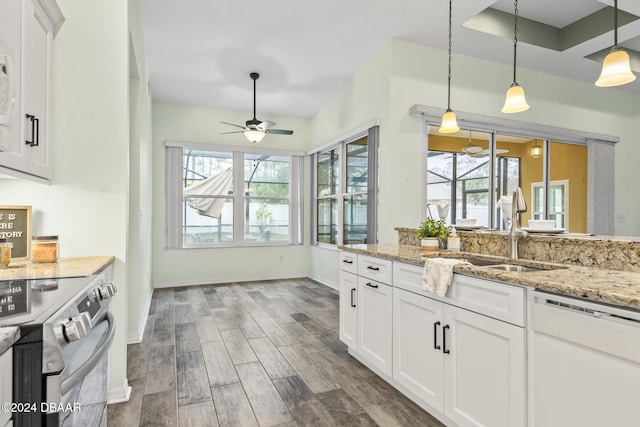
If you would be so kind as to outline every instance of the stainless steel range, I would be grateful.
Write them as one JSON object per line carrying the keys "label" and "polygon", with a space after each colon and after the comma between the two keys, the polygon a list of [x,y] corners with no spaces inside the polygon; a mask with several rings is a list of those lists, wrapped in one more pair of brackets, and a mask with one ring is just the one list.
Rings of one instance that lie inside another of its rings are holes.
{"label": "stainless steel range", "polygon": [[13,401],[14,405],[13,426],[106,426],[107,378],[108,350],[115,334],[115,322],[110,310],[110,301],[116,292],[116,286],[111,282],[112,266],[91,277],[32,280],[0,280],[0,326],[20,326],[21,338],[13,347]]}

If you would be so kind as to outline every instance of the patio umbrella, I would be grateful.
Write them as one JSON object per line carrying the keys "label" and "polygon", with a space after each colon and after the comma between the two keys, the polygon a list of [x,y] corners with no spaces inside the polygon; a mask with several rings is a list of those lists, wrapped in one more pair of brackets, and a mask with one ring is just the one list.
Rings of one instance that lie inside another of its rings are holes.
{"label": "patio umbrella", "polygon": [[204,215],[219,219],[221,214],[222,209],[226,201],[226,198],[202,197],[197,196],[223,196],[227,195],[232,184],[233,173],[231,167],[224,171],[209,177],[201,181],[195,183],[183,189],[183,196],[192,198],[188,204],[191,208],[196,209],[200,215]]}

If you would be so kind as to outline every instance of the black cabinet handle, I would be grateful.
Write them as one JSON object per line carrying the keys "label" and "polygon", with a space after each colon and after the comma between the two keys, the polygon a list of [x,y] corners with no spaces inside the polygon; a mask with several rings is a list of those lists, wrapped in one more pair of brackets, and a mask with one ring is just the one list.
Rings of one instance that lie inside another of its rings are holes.
{"label": "black cabinet handle", "polygon": [[353,288],[351,290],[351,307],[356,307],[354,300],[354,295],[356,290],[357,289]]}
{"label": "black cabinet handle", "polygon": [[31,141],[27,140],[24,142],[28,145],[33,147],[39,145],[39,119],[34,116],[35,115],[26,114],[26,118],[31,122]]}
{"label": "black cabinet handle", "polygon": [[446,348],[446,330],[450,328],[449,325],[445,325],[444,327],[443,325],[443,350],[442,348],[443,353],[448,354],[450,353],[450,350]]}
{"label": "black cabinet handle", "polygon": [[345,259],[344,258],[343,263],[349,264],[353,264],[353,261]]}
{"label": "black cabinet handle", "polygon": [[379,288],[379,287],[376,283],[375,285],[370,282],[367,282],[365,285],[372,288]]}
{"label": "black cabinet handle", "polygon": [[439,350],[442,348],[438,345],[437,334],[440,324],[441,324],[440,321],[438,321],[434,323],[434,349]]}
{"label": "black cabinet handle", "polygon": [[379,267],[367,266],[367,270],[368,269],[375,271],[379,271]]}

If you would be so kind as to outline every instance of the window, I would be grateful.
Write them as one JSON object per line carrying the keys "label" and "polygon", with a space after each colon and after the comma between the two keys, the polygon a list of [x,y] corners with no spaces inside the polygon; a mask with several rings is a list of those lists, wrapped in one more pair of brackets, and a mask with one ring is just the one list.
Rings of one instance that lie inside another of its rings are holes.
{"label": "window", "polygon": [[374,126],[366,131],[321,151],[312,154],[312,162],[315,173],[313,190],[315,200],[313,204],[314,210],[313,219],[315,225],[312,237],[314,243],[343,244],[372,243],[376,241],[377,229],[377,147],[378,127]]}
{"label": "window", "polygon": [[[569,180],[563,180],[561,181],[551,181],[549,184],[549,194],[548,219],[555,220],[555,228],[562,229],[560,228],[569,229],[568,215],[569,197]],[[543,182],[532,183],[532,198],[533,202],[532,215],[533,219],[545,219],[544,211],[545,205],[544,194],[545,196],[544,186]]]}
{"label": "window", "polygon": [[167,144],[167,247],[199,247],[295,244],[301,244],[302,156],[271,151],[251,152],[232,150],[226,147],[211,147],[193,144]]}

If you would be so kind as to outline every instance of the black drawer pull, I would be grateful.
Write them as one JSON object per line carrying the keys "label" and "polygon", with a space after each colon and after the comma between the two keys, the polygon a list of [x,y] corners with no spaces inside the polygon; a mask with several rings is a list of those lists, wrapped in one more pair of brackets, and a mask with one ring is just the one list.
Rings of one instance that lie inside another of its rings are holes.
{"label": "black drawer pull", "polygon": [[353,264],[353,261],[345,259],[344,258],[343,263],[349,264]]}
{"label": "black drawer pull", "polygon": [[367,266],[367,270],[368,269],[375,271],[379,271],[379,267]]}
{"label": "black drawer pull", "polygon": [[364,285],[371,287],[372,288],[379,288],[379,287],[376,283],[375,285],[370,282],[368,282]]}
{"label": "black drawer pull", "polygon": [[446,330],[450,328],[449,325],[445,325],[444,327],[443,325],[443,350],[442,348],[443,353],[448,354],[450,353],[450,350],[446,348]]}
{"label": "black drawer pull", "polygon": [[351,307],[356,307],[354,300],[354,295],[356,290],[357,289],[353,288],[351,290]]}
{"label": "black drawer pull", "polygon": [[438,345],[437,334],[440,324],[441,324],[440,321],[438,321],[434,323],[434,349],[439,350],[441,349],[440,345]]}

